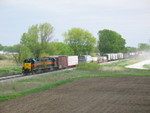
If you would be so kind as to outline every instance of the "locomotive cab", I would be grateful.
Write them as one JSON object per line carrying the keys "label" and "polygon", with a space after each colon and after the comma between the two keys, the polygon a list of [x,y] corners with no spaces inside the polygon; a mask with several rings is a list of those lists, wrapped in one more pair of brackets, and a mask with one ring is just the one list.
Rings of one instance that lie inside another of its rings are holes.
{"label": "locomotive cab", "polygon": [[35,62],[35,60],[33,59],[25,59],[23,65],[22,73],[24,74],[28,74],[28,73],[32,72],[32,66]]}

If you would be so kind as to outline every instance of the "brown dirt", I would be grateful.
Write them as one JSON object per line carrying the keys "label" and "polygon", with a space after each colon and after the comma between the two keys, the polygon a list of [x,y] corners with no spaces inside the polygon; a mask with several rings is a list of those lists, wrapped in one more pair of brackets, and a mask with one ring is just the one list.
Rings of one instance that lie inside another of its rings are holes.
{"label": "brown dirt", "polygon": [[100,77],[98,78],[92,78],[79,80],[72,83],[70,83],[48,90],[42,92],[29,95],[19,98],[0,103],[0,113],[150,113],[150,77]]}

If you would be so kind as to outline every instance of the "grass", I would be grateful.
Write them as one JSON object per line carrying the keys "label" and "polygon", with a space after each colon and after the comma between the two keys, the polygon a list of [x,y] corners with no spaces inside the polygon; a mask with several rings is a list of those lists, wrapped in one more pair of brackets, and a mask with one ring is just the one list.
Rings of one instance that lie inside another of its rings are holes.
{"label": "grass", "polygon": [[142,59],[132,59],[128,60],[124,60],[117,62],[111,63],[113,64],[99,65],[94,63],[82,64],[81,64],[74,70],[67,71],[54,73],[52,74],[45,74],[41,76],[36,77],[27,79],[23,79],[14,81],[4,82],[0,82],[0,101],[5,101],[10,99],[15,98],[29,94],[38,92],[42,91],[64,84],[75,81],[75,80],[93,77],[101,77],[120,76],[141,76],[150,77],[150,72],[149,70],[145,70],[127,69],[123,67],[127,66],[125,65],[132,64],[141,60]]}
{"label": "grass", "polygon": [[15,74],[21,73],[21,71],[22,67],[18,65],[14,62],[11,60],[0,60],[0,76],[10,75]]}
{"label": "grass", "polygon": [[150,64],[147,64],[142,67],[145,67],[143,68],[150,69]]}
{"label": "grass", "polygon": [[94,71],[99,70],[100,67],[101,66],[96,63],[82,63],[77,66],[77,70],[87,70]]}
{"label": "grass", "polygon": [[5,68],[1,69],[0,67],[0,76],[4,76],[9,75],[17,74],[21,73],[22,69],[21,67],[14,67],[12,68]]}

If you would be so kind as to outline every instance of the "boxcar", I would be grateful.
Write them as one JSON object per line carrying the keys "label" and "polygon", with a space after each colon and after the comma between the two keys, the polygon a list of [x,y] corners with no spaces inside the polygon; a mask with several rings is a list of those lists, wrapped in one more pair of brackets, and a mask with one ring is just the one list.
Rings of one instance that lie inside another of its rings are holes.
{"label": "boxcar", "polygon": [[92,62],[98,62],[98,57],[92,57]]}
{"label": "boxcar", "polygon": [[89,55],[83,55],[78,57],[79,59],[79,63],[87,63],[92,62],[92,57]]}
{"label": "boxcar", "polygon": [[78,65],[78,56],[68,56],[68,67],[76,67],[74,66]]}
{"label": "boxcar", "polygon": [[67,68],[68,66],[68,56],[62,55],[63,56],[60,55],[58,56],[51,56],[51,57],[56,59],[56,63],[59,70],[60,69]]}

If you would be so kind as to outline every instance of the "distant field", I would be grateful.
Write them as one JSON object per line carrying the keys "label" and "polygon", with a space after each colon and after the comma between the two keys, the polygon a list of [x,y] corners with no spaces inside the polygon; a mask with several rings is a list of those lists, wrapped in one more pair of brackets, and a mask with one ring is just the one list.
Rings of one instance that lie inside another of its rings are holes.
{"label": "distant field", "polygon": [[132,59],[128,60],[124,60],[110,64],[100,65],[92,63],[88,64],[82,64],[77,67],[77,69],[63,72],[59,73],[47,74],[40,76],[28,79],[25,79],[19,80],[0,83],[0,100],[6,98],[6,101],[8,97],[11,98],[17,97],[21,95],[24,95],[40,91],[53,87],[66,83],[71,82],[77,79],[87,78],[91,77],[95,77],[108,76],[106,77],[115,76],[150,76],[150,71],[148,70],[144,70],[128,69],[124,68],[126,65],[138,62],[139,61],[141,61],[141,59]]}

